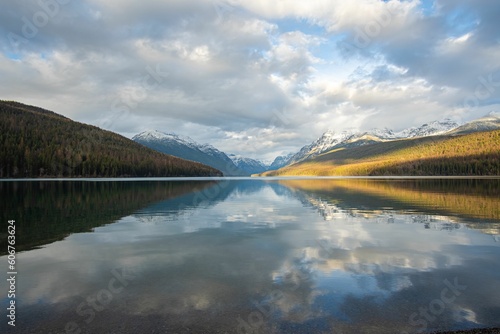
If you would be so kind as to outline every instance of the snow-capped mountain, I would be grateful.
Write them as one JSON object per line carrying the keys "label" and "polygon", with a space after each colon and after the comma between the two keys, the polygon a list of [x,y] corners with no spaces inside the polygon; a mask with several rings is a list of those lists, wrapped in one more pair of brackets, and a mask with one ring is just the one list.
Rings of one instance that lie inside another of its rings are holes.
{"label": "snow-capped mountain", "polygon": [[358,133],[353,130],[348,130],[338,133],[330,130],[325,132],[321,137],[312,143],[303,147],[300,151],[293,155],[284,165],[287,165],[307,159],[318,155],[322,153],[330,150],[341,143],[350,140]]}
{"label": "snow-capped mountain", "polygon": [[136,141],[138,140],[155,142],[154,141],[158,142],[163,141],[163,142],[170,141],[175,142],[193,148],[198,148],[201,146],[190,138],[186,136],[182,137],[172,133],[164,133],[157,130],[149,130],[151,131],[146,131],[139,134],[131,138]]}
{"label": "snow-capped mountain", "polygon": [[419,127],[412,127],[396,133],[396,138],[407,138],[422,137],[436,135],[440,135],[450,131],[458,127],[461,125],[449,119],[445,119],[441,121],[436,121],[429,123],[424,124]]}
{"label": "snow-capped mountain", "polygon": [[371,136],[385,140],[390,140],[399,138],[404,137],[399,133],[395,133],[393,130],[386,128],[381,129],[375,128],[363,133],[363,135],[367,135]]}
{"label": "snow-capped mountain", "polygon": [[240,176],[261,173],[267,170],[275,170],[291,164],[311,158],[335,149],[356,147],[385,141],[439,135],[455,135],[474,132],[500,129],[500,113],[492,112],[484,117],[461,125],[449,119],[427,123],[419,127],[413,127],[396,132],[387,128],[379,129],[375,128],[368,131],[360,131],[356,129],[350,129],[339,132],[329,130],[312,143],[301,148],[299,152],[276,157],[269,166],[261,161],[231,154],[229,156],[225,153],[208,144],[201,145],[190,138],[179,136],[175,134],[156,131],[147,131],[132,137],[134,141],[161,152],[205,164],[220,170],[227,176]]}
{"label": "snow-capped mountain", "polygon": [[229,165],[230,165],[232,169],[231,161],[233,160],[229,158],[227,154],[219,150],[213,146],[209,144],[202,144],[204,145],[199,145],[198,147],[201,151],[210,156],[220,160]]}
{"label": "snow-capped mountain", "polygon": [[268,170],[276,170],[280,168],[285,166],[292,157],[294,154],[295,153],[290,153],[286,155],[277,156],[271,164],[269,165]]}
{"label": "snow-capped mountain", "polygon": [[162,132],[155,130],[153,131],[145,131],[133,137],[132,140],[157,151],[193,161],[199,162],[217,169],[223,172],[227,176],[240,176],[249,174],[237,167],[229,157],[223,152],[208,144],[201,145],[188,137],[179,136],[175,134]]}
{"label": "snow-capped mountain", "polygon": [[246,172],[250,175],[252,174],[261,173],[267,170],[269,168],[264,163],[258,160],[247,158],[238,155],[230,154],[229,153],[229,157],[237,167]]}
{"label": "snow-capped mountain", "polygon": [[465,124],[451,131],[452,134],[464,134],[474,132],[487,131],[500,129],[500,112],[491,112],[483,117],[472,121]]}
{"label": "snow-capped mountain", "polygon": [[378,142],[400,139],[420,137],[444,134],[458,127],[459,124],[448,119],[437,121],[425,124],[419,127],[413,127],[397,132],[387,128],[381,129],[372,129],[368,131],[360,131],[353,129],[346,130],[341,132],[337,132],[330,130],[326,132],[318,139],[312,143],[303,147],[300,151],[295,154],[285,162],[283,166],[302,161],[306,159],[314,157],[337,148],[345,148],[366,145]]}

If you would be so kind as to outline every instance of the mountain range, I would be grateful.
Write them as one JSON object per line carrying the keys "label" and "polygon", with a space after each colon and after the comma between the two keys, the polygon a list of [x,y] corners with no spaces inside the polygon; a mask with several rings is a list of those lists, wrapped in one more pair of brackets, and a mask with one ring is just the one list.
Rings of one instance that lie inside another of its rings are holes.
{"label": "mountain range", "polygon": [[479,131],[463,134],[445,134],[441,135],[399,139],[354,147],[334,149],[311,158],[285,166],[275,171],[268,171],[260,175],[267,176],[425,176],[500,176],[500,129],[490,131]]}
{"label": "mountain range", "polygon": [[[48,110],[12,101],[0,101],[0,142],[2,149],[0,153],[0,177],[106,176],[110,177],[125,176],[211,176],[215,175],[238,176],[266,173],[276,170],[275,175],[299,171],[286,169],[301,163],[301,175],[308,174],[304,169],[308,163],[314,163],[316,172],[333,173],[328,164],[357,160],[359,164],[369,164],[385,155],[386,159],[373,173],[399,173],[408,170],[408,164],[421,166],[418,172],[423,173],[430,170],[435,174],[438,163],[444,175],[457,175],[478,170],[479,175],[491,175],[496,173],[496,157],[500,151],[495,130],[500,129],[500,113],[493,112],[483,117],[464,124],[459,124],[448,119],[433,122],[395,132],[387,128],[366,131],[348,130],[340,132],[328,131],[312,143],[303,147],[297,152],[276,157],[271,164],[247,157],[226,153],[208,144],[199,144],[190,138],[154,130],[140,133],[131,140],[114,133],[89,125],[77,122]],[[396,168],[388,163],[396,159],[408,162]],[[423,161],[423,156],[417,157],[414,152],[427,151],[429,161]],[[359,166],[355,168],[351,166],[348,170],[363,173]],[[466,156],[469,162],[456,163]],[[402,151],[395,156],[395,149]],[[442,161],[442,157],[454,160]],[[462,152],[462,157],[457,156],[457,152]]]}
{"label": "mountain range", "polygon": [[476,132],[488,131],[500,129],[500,113],[496,112],[490,112],[490,113],[481,118],[471,121],[460,126],[450,131],[450,134],[455,135],[460,134],[464,134]]}
{"label": "mountain range", "polygon": [[269,166],[267,165],[263,162],[259,160],[248,158],[238,155],[233,154],[229,154],[229,157],[238,168],[242,170],[249,175],[250,175],[263,172],[269,170]]}
{"label": "mountain range", "polygon": [[397,140],[443,135],[448,135],[452,136],[462,134],[500,129],[500,115],[493,112],[483,117],[464,124],[460,124],[449,119],[427,123],[417,127],[411,127],[397,132],[387,128],[362,131],[350,129],[339,132],[332,130],[327,131],[320,137],[310,144],[304,146],[297,152],[276,157],[271,164],[267,164],[262,161],[224,152],[208,144],[200,144],[190,138],[154,130],[142,132],[131,139],[137,142],[158,151],[185,159],[202,163],[222,171],[227,176],[246,176],[279,169],[292,164],[308,160],[330,151],[338,149],[344,149]]}
{"label": "mountain range", "polygon": [[419,127],[413,127],[396,132],[387,128],[381,129],[373,129],[368,131],[346,130],[339,133],[331,130],[325,132],[322,136],[312,143],[301,148],[301,150],[293,155],[283,162],[281,167],[312,158],[329,151],[340,148],[348,148],[360,146],[399,139],[403,139],[432,136],[443,134],[459,127],[459,124],[448,119],[441,121],[436,121],[424,124]]}
{"label": "mountain range", "polygon": [[267,167],[263,162],[252,159],[234,155],[235,154],[227,154],[208,144],[199,144],[190,138],[170,133],[166,133],[156,130],[152,130],[143,132],[134,136],[132,140],[145,146],[163,153],[175,156],[207,165],[222,171],[225,176],[245,176],[266,171]]}
{"label": "mountain range", "polygon": [[290,153],[286,155],[277,156],[268,168],[268,170],[276,170],[282,167],[286,166],[286,165],[294,155],[294,153]]}

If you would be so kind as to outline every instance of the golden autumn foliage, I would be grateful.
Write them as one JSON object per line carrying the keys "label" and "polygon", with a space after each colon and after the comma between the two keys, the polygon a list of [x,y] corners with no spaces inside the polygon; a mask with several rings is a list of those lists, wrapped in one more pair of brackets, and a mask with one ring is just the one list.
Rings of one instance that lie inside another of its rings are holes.
{"label": "golden autumn foliage", "polygon": [[347,149],[340,149],[328,152],[314,158],[288,166],[275,171],[271,171],[261,174],[265,176],[373,176],[395,175],[418,176],[463,176],[500,175],[500,130],[481,132],[457,136],[437,136],[378,143]]}

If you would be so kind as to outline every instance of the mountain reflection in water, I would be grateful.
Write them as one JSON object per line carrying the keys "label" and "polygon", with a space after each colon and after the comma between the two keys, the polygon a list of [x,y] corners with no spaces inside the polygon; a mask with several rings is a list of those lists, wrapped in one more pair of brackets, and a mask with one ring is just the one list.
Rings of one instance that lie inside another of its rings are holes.
{"label": "mountain reflection in water", "polygon": [[[286,180],[247,179],[214,181],[143,181],[86,183],[82,181],[0,183],[4,219],[16,219],[19,243],[26,250],[17,254],[20,268],[18,279],[18,325],[8,331],[14,333],[64,333],[66,325],[84,333],[407,333],[500,326],[500,295],[499,180],[328,180],[324,179]],[[6,255],[1,257],[0,266],[7,267]],[[118,281],[123,289],[117,292]]]}

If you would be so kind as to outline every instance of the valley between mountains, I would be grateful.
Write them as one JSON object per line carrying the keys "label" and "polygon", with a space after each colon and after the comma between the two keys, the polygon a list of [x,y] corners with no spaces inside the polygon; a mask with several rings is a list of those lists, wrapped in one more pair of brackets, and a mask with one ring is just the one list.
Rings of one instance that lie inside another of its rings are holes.
{"label": "valley between mountains", "polygon": [[157,151],[206,164],[220,170],[227,176],[258,175],[263,176],[294,176],[391,175],[500,175],[500,117],[493,112],[484,117],[462,125],[448,119],[433,122],[395,132],[387,128],[364,131],[351,130],[339,132],[332,130],[326,132],[314,142],[301,148],[298,152],[276,157],[270,165],[261,161],[225,153],[208,144],[200,144],[187,137],[182,137],[175,134],[158,131],[147,131],[134,136],[133,140]]}
{"label": "valley between mountains", "polygon": [[156,176],[295,176],[345,176],[402,175],[411,176],[500,175],[500,114],[492,112],[484,117],[464,124],[459,124],[448,119],[433,122],[395,132],[387,128],[359,131],[355,129],[339,132],[332,129],[310,144],[303,146],[299,151],[276,157],[271,163],[224,152],[209,144],[200,144],[189,138],[165,131],[154,130],[142,132],[129,139],[117,134],[89,125],[76,122],[48,110],[11,101],[0,101],[0,141],[2,149],[0,153],[0,177],[133,177]]}

